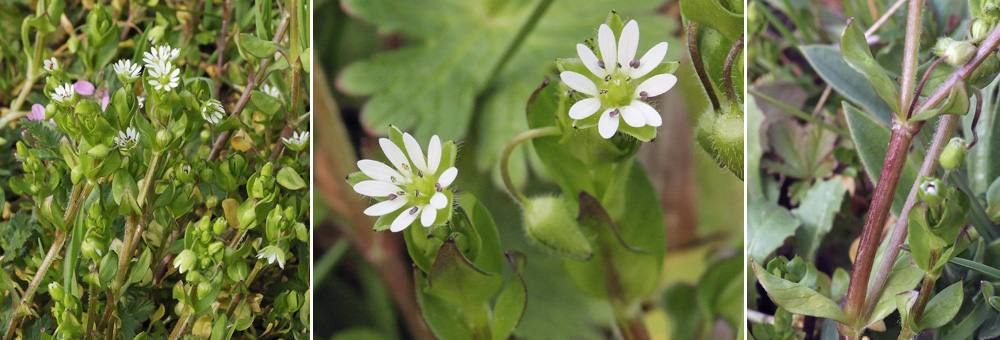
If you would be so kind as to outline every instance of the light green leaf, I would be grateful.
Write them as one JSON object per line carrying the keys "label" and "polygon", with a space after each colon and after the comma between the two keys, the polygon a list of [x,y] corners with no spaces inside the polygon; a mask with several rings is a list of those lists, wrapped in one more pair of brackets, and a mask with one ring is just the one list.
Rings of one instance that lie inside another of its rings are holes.
{"label": "light green leaf", "polygon": [[275,42],[261,39],[252,34],[242,33],[240,36],[240,42],[243,49],[248,53],[260,59],[270,58],[274,57],[274,54],[283,48]]}
{"label": "light green leaf", "polygon": [[740,38],[744,34],[743,19],[743,10],[742,5],[737,8],[731,9],[727,8],[717,0],[681,0],[680,7],[685,20],[694,22],[711,27],[723,33],[728,40],[734,41]]}
{"label": "light green leaf", "polygon": [[521,269],[525,263],[525,259],[524,255],[516,252],[507,252],[507,258],[512,268],[512,275],[507,281],[503,290],[498,297],[493,309],[492,331],[493,339],[509,339],[520,320],[527,306],[527,287],[521,275]]}
{"label": "light green leaf", "polygon": [[831,230],[834,218],[840,207],[843,200],[845,190],[842,185],[840,176],[835,176],[829,179],[818,182],[807,191],[798,208],[792,210],[792,214],[796,216],[802,223],[802,227],[797,230],[797,247],[799,255],[812,262],[824,236]]}
{"label": "light green leaf", "polygon": [[759,281],[773,301],[781,307],[792,313],[831,319],[843,323],[847,323],[847,319],[838,305],[827,297],[807,286],[782,279],[766,271],[756,262],[752,262],[752,267]]}
{"label": "light green leaf", "polygon": [[962,305],[964,295],[963,282],[959,281],[954,283],[938,293],[929,301],[921,318],[917,323],[921,329],[928,329],[941,327],[954,319]]}
{"label": "light green leaf", "polygon": [[801,222],[786,209],[762,198],[749,201],[748,206],[755,207],[748,212],[747,221],[747,253],[752,260],[759,262],[763,261],[779,247],[783,244],[785,239],[795,234],[796,229],[800,226]]}
{"label": "light green leaf", "polygon": [[912,257],[906,254],[899,256],[883,288],[882,292],[877,300],[870,317],[864,328],[866,328],[888,316],[897,309],[896,304],[896,296],[904,291],[912,289],[918,284],[923,277],[924,271],[912,264]]}
{"label": "light green leaf", "polygon": [[280,170],[279,170],[276,178],[277,182],[283,187],[290,190],[298,190],[306,187],[306,183],[298,173],[293,169],[289,167],[284,167]]}
{"label": "light green leaf", "polygon": [[856,25],[852,24],[853,19],[849,21],[841,38],[841,51],[846,62],[852,67],[867,78],[881,99],[889,106],[890,110],[905,119],[905,113],[899,113],[899,92],[898,85],[875,60],[872,55],[863,31]]}

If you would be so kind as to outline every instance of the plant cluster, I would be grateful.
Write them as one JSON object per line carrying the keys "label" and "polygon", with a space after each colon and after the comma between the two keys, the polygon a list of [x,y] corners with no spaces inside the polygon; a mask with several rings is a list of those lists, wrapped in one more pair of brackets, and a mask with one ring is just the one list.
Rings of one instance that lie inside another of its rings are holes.
{"label": "plant cluster", "polygon": [[[1000,317],[993,296],[995,281],[1000,279],[996,257],[997,231],[993,187],[1000,187],[1000,164],[995,153],[996,100],[999,35],[996,6],[988,1],[902,1],[887,3],[845,0],[837,8],[820,10],[801,2],[752,2],[749,19],[752,73],[757,84],[749,91],[755,99],[748,102],[750,141],[748,176],[751,213],[748,219],[748,253],[759,290],[749,304],[753,335],[760,339],[788,339],[811,336],[827,339],[891,338],[916,339],[921,333],[944,339],[996,338]],[[832,28],[824,15],[840,16],[847,23],[839,37],[828,35]],[[793,66],[781,64],[791,56],[805,61]],[[795,67],[807,67],[807,76],[796,75]],[[812,114],[801,111],[800,106],[816,106]],[[786,37],[787,42],[774,41],[773,36]]]}
{"label": "plant cluster", "polygon": [[18,96],[4,99],[0,118],[4,171],[0,176],[0,196],[3,200],[0,291],[0,315],[4,339],[179,338],[192,336],[219,339],[279,336],[302,338],[309,335],[308,178],[309,145],[307,92],[309,31],[307,2],[203,2],[194,7],[182,2],[98,1],[71,2],[43,1],[10,6],[2,21],[18,16],[20,32],[4,30],[3,46],[4,86]]}

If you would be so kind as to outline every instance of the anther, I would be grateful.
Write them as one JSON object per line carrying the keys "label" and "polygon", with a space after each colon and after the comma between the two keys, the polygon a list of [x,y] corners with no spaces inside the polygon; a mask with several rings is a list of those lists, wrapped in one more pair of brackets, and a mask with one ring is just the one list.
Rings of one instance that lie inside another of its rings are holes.
{"label": "anther", "polygon": [[600,59],[597,64],[601,69],[604,69],[605,68],[605,64],[604,61],[600,61]]}
{"label": "anther", "polygon": [[648,93],[646,91],[642,91],[639,93],[641,100],[646,101],[648,98]]}
{"label": "anther", "polygon": [[629,63],[629,65],[633,68],[638,68],[640,64],[640,61],[638,60],[634,60]]}
{"label": "anther", "polygon": [[406,171],[410,170],[410,168],[407,164],[403,163],[401,167],[404,169],[402,170],[408,170]]}
{"label": "anther", "polygon": [[614,117],[619,114],[619,110],[617,109],[616,109],[610,113],[610,117]]}
{"label": "anther", "polygon": [[392,183],[396,183],[397,181],[398,180],[394,177],[396,176],[390,176],[390,179]]}
{"label": "anther", "polygon": [[599,91],[599,94],[604,95],[608,93],[608,90],[607,89],[603,89]]}
{"label": "anther", "polygon": [[622,68],[622,64],[621,66],[620,62],[617,62],[616,64],[617,68]]}
{"label": "anther", "polygon": [[442,192],[443,188],[440,183],[435,183],[435,187],[437,191],[438,192]]}
{"label": "anther", "polygon": [[422,171],[418,171],[418,177],[423,178],[423,174]]}
{"label": "anther", "polygon": [[391,201],[397,198],[398,196],[394,194],[389,194],[387,197],[387,199]]}
{"label": "anther", "polygon": [[627,77],[626,80],[626,82],[631,82],[632,80],[632,78],[631,77]]}
{"label": "anther", "polygon": [[608,75],[604,78],[605,82],[610,82],[611,78],[612,78],[611,75]]}
{"label": "anther", "polygon": [[405,195],[405,191],[401,191],[403,190],[399,191],[396,194],[399,196],[403,196]]}
{"label": "anther", "polygon": [[418,209],[418,207],[414,206],[409,212],[410,215],[413,215],[417,213]]}
{"label": "anther", "polygon": [[571,96],[575,95],[575,90],[568,90],[566,93],[568,97],[573,97]]}
{"label": "anther", "polygon": [[414,195],[415,197],[419,197],[419,190],[414,190]]}

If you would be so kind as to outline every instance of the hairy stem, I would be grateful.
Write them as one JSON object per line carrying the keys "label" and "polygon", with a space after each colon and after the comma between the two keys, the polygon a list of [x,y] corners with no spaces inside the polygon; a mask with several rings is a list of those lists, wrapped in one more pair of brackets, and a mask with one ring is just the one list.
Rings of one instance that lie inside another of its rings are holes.
{"label": "hairy stem", "polygon": [[913,183],[905,203],[898,217],[887,247],[884,253],[880,264],[874,276],[872,287],[866,299],[865,316],[870,315],[879,296],[885,284],[908,233],[908,215],[915,203],[916,195],[919,190],[919,177],[930,176],[935,172],[941,152],[947,144],[960,118],[958,115],[947,115],[941,119],[931,145],[928,150],[917,176],[918,180]]}
{"label": "hairy stem", "polygon": [[501,173],[503,181],[507,189],[513,197],[523,204],[527,199],[517,188],[511,179],[508,168],[509,158],[514,148],[520,144],[531,139],[550,136],[554,136],[562,133],[561,129],[556,126],[548,126],[550,127],[537,128],[526,131],[514,137],[505,147],[501,155],[500,162]]}
{"label": "hairy stem", "polygon": [[933,287],[936,280],[935,278],[929,275],[924,275],[923,281],[917,300],[910,311],[914,322],[919,322],[921,319],[926,308],[928,302],[932,293]]}
{"label": "hairy stem", "polygon": [[741,35],[739,39],[734,44],[729,52],[725,61],[723,75],[724,73],[723,86],[730,105],[738,106],[738,94],[736,93],[733,81],[732,71],[734,66],[738,61],[737,57],[743,49],[744,40],[744,36]]}
{"label": "hairy stem", "polygon": [[692,64],[700,81],[701,82],[710,101],[714,111],[719,111],[721,107],[719,100],[716,95],[710,78],[704,66],[704,62],[701,57],[698,47],[697,38],[698,25],[695,21],[688,24],[687,37],[687,44]]}
{"label": "hairy stem", "polygon": [[904,51],[902,65],[902,72],[900,78],[900,96],[898,105],[900,110],[897,114],[909,112],[911,108],[910,109],[911,99],[916,95],[913,93],[915,85],[917,68],[917,61],[920,45],[919,39],[920,37],[922,18],[923,0],[910,0],[908,6],[906,31],[904,39]]}

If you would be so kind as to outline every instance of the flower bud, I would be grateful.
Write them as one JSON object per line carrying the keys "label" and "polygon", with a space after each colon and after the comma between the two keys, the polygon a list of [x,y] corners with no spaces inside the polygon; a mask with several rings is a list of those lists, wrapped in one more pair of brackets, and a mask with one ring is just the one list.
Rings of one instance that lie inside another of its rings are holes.
{"label": "flower bud", "polygon": [[56,301],[62,301],[64,297],[64,291],[62,285],[57,282],[52,282],[48,286],[48,290],[51,297]]}
{"label": "flower bud", "polygon": [[217,241],[209,245],[208,249],[210,254],[213,255],[218,253],[224,246],[223,242]]}
{"label": "flower bud", "polygon": [[696,131],[696,139],[701,147],[718,163],[720,167],[728,169],[739,178],[743,179],[744,142],[743,113],[740,108],[730,107],[719,113],[709,110],[701,115]]}
{"label": "flower bud", "polygon": [[958,66],[964,64],[969,61],[976,52],[977,48],[971,43],[967,41],[958,41],[945,37],[939,39],[934,48],[934,53],[940,57],[943,57],[951,66]]}
{"label": "flower bud", "polygon": [[945,189],[943,182],[935,178],[927,177],[923,177],[919,186],[920,190],[918,192],[918,199],[923,200],[930,206],[939,206],[944,200],[943,194]]}
{"label": "flower bud", "polygon": [[157,146],[158,144],[161,148],[167,146],[172,141],[172,137],[171,133],[165,130],[159,130],[156,134],[156,138]]}
{"label": "flower bud", "polygon": [[985,20],[981,19],[977,19],[973,23],[970,28],[970,34],[972,39],[976,39],[985,38],[990,32],[992,28],[989,22]]}
{"label": "flower bud", "polygon": [[202,130],[200,134],[200,138],[203,144],[207,144],[207,143],[211,142],[211,134],[209,130]]}
{"label": "flower bud", "polygon": [[527,200],[524,205],[524,217],[526,232],[531,239],[542,246],[559,254],[576,260],[585,261],[593,257],[593,250],[589,242],[580,229],[579,225],[563,201],[556,197],[540,197]]}
{"label": "flower bud", "polygon": [[220,235],[225,232],[228,227],[227,221],[222,217],[218,217],[213,224],[212,228],[213,232],[217,235]]}
{"label": "flower bud", "polygon": [[197,259],[195,254],[189,249],[183,249],[178,255],[173,262],[174,267],[178,269],[180,273],[184,273],[190,271],[193,267]]}
{"label": "flower bud", "polygon": [[209,195],[205,200],[205,204],[209,209],[213,208],[218,205],[219,201],[218,197],[214,195]]}
{"label": "flower bud", "polygon": [[202,282],[198,284],[197,289],[197,296],[199,299],[203,299],[211,292],[212,288],[212,287],[211,283],[207,282]]}
{"label": "flower bud", "polygon": [[952,170],[959,168],[964,164],[967,154],[967,145],[963,139],[959,137],[953,137],[945,147],[940,156],[939,161],[943,169]]}

